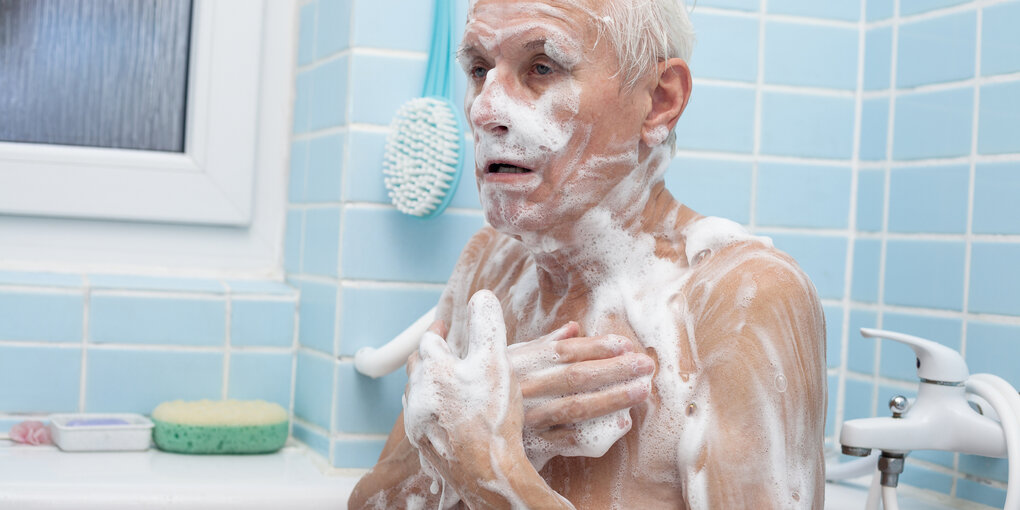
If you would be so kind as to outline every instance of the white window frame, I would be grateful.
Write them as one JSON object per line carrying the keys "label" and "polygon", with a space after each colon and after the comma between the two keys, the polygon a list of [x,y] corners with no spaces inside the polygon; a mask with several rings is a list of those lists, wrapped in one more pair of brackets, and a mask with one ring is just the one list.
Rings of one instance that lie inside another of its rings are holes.
{"label": "white window frame", "polygon": [[97,266],[189,268],[194,272],[258,272],[262,274],[280,274],[296,40],[296,5],[295,1],[196,0],[193,8],[184,153],[0,142],[0,268],[50,268],[56,262],[93,269]]}

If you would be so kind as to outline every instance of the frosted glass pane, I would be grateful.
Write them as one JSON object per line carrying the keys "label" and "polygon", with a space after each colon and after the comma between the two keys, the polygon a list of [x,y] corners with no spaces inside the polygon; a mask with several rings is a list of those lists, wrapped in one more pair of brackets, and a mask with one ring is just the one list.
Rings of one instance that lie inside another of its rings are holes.
{"label": "frosted glass pane", "polygon": [[0,141],[62,144],[165,151],[183,151],[191,5],[191,0],[0,0]]}

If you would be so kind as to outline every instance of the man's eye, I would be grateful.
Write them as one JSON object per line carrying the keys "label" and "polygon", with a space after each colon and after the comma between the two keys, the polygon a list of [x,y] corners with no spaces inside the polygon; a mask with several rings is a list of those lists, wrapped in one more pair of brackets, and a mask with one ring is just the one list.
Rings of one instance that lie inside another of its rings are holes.
{"label": "man's eye", "polygon": [[487,68],[480,66],[473,66],[469,71],[470,77],[474,78],[479,80],[484,79],[487,73]]}
{"label": "man's eye", "polygon": [[553,72],[553,68],[549,66],[544,64],[535,64],[534,68],[534,72],[539,75],[547,75]]}

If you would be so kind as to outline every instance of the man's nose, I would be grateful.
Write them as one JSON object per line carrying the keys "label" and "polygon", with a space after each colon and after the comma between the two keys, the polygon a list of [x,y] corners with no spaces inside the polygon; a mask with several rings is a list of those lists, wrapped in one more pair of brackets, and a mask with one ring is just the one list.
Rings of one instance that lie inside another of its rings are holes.
{"label": "man's nose", "polygon": [[494,80],[485,83],[471,105],[470,120],[475,130],[481,130],[491,134],[498,135],[507,133],[511,126],[508,108],[510,101],[503,86]]}

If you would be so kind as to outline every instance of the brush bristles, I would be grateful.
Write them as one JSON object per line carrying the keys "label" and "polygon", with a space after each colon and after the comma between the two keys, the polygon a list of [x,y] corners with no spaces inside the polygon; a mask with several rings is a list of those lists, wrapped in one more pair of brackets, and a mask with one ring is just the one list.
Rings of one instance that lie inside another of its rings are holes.
{"label": "brush bristles", "polygon": [[397,113],[391,126],[391,132],[387,140],[383,163],[384,181],[393,204],[402,212],[417,216],[424,216],[436,209],[443,201],[458,170],[462,135],[455,114],[447,101],[427,97],[415,99],[404,104]]}

